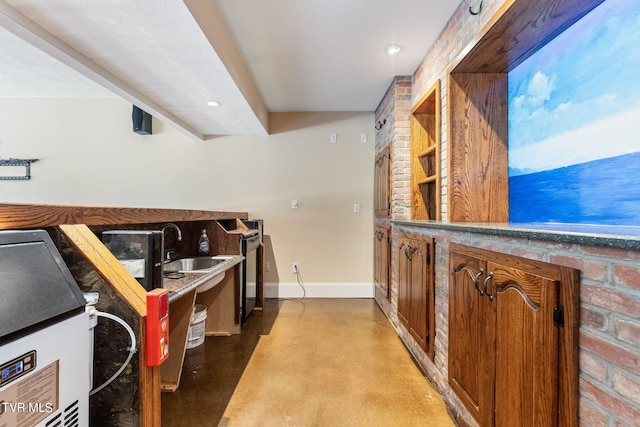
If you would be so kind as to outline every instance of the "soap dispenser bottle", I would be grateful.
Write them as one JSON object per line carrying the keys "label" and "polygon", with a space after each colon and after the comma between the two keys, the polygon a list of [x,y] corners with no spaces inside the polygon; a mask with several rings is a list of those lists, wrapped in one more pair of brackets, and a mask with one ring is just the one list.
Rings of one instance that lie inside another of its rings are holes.
{"label": "soap dispenser bottle", "polygon": [[210,245],[208,237],[206,233],[206,229],[203,229],[200,237],[198,243],[198,255],[201,256],[209,256],[209,251]]}

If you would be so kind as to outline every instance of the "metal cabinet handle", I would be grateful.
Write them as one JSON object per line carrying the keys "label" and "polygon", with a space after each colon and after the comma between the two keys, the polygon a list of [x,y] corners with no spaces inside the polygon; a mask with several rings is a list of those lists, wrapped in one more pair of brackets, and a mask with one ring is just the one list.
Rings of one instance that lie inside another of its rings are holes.
{"label": "metal cabinet handle", "polygon": [[405,249],[405,255],[407,259],[411,260],[412,258],[412,249],[411,245],[407,245]]}
{"label": "metal cabinet handle", "polygon": [[381,241],[384,235],[385,234],[380,231],[376,231],[376,236],[377,240]]}
{"label": "metal cabinet handle", "polygon": [[484,271],[481,267],[477,274],[474,274],[474,272],[470,267],[466,266],[460,266],[453,271],[457,273],[462,270],[464,270],[467,272],[474,282],[475,289],[477,290],[480,296],[483,296],[484,294],[483,290],[480,289],[479,284],[479,279],[484,273]]}
{"label": "metal cabinet handle", "polygon": [[482,296],[484,295],[484,291],[479,288],[479,280],[480,276],[484,273],[484,270],[481,268],[478,273],[478,274],[474,276],[474,283],[475,287],[481,297]]}
{"label": "metal cabinet handle", "polygon": [[484,289],[484,294],[485,292],[487,296],[489,300],[489,301],[493,301],[494,299],[493,295],[489,294],[487,291],[487,287],[489,280],[491,280],[493,277],[493,272],[489,272],[489,273],[484,281],[483,287]]}

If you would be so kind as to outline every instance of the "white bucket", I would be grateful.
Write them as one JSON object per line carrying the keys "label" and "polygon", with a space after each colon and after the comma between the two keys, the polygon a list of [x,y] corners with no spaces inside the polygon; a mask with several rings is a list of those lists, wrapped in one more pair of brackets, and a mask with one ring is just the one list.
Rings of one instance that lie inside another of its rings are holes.
{"label": "white bucket", "polygon": [[194,348],[199,346],[204,343],[205,335],[205,323],[207,315],[207,309],[205,305],[200,304],[196,304],[192,315],[188,335],[188,339],[186,347],[188,349]]}

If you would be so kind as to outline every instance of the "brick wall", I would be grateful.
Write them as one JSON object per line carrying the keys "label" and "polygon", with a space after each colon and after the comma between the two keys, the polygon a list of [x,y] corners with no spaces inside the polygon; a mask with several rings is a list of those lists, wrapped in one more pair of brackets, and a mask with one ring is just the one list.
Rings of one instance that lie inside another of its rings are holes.
{"label": "brick wall", "polygon": [[[376,295],[377,301],[435,387],[439,390],[459,425],[477,425],[448,386],[448,353],[449,243],[454,242],[575,268],[581,270],[580,307],[580,403],[579,414],[581,426],[590,427],[600,426],[615,427],[640,425],[640,284],[640,252],[621,249],[512,238],[411,227],[392,226],[391,300]],[[503,0],[484,0],[482,13],[477,16],[469,15],[468,8],[477,9],[479,1],[463,1],[412,77],[396,77],[376,111],[376,123],[386,118],[387,123],[376,135],[376,152],[392,143],[392,219],[411,219],[411,178],[409,120],[411,107],[432,86],[436,79],[441,79],[442,108],[441,153],[442,219],[447,218],[447,82],[447,71],[463,54],[475,40],[476,35],[502,4]],[[397,319],[398,263],[397,237],[400,230],[433,236],[436,241],[436,320],[435,359],[433,364]],[[376,218],[376,223],[390,224],[389,218]],[[410,87],[411,97],[406,96]]]}
{"label": "brick wall", "polygon": [[391,144],[392,157],[391,162],[391,191],[392,219],[411,219],[411,157],[410,134],[410,119],[412,84],[412,78],[408,76],[397,76],[393,82],[376,110],[375,119],[376,123],[387,122],[376,133],[376,154]]}
{"label": "brick wall", "polygon": [[[411,76],[396,76],[376,110],[375,119],[376,124],[385,123],[380,130],[376,130],[375,146],[376,154],[390,145],[392,154],[391,165],[391,218],[375,217],[376,224],[390,225],[390,219],[411,219],[411,157],[410,134],[410,120],[412,81]],[[392,319],[394,324],[398,324],[397,313],[397,287],[391,287],[389,299],[382,295],[378,295],[378,289],[376,289],[376,299],[383,308],[384,312]],[[392,262],[393,275],[397,276],[397,262]]]}

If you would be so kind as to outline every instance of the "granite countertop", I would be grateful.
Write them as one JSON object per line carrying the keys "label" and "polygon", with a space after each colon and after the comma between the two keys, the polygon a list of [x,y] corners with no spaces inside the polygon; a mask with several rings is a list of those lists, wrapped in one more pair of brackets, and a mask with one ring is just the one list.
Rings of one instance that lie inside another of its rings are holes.
{"label": "granite countertop", "polygon": [[485,234],[500,236],[526,238],[559,242],[635,250],[640,250],[640,226],[626,226],[579,224],[547,223],[452,223],[437,221],[392,220],[393,225],[410,226]]}
{"label": "granite countertop", "polygon": [[205,273],[191,272],[167,273],[163,279],[163,288],[169,290],[169,302],[172,302],[192,291],[217,275],[230,269],[244,260],[244,256],[238,255],[234,255],[229,259],[217,265],[209,271]]}

